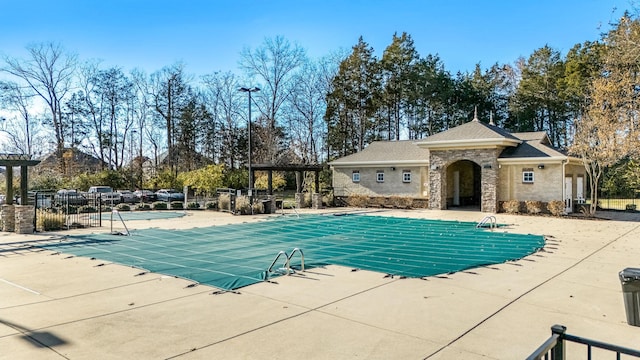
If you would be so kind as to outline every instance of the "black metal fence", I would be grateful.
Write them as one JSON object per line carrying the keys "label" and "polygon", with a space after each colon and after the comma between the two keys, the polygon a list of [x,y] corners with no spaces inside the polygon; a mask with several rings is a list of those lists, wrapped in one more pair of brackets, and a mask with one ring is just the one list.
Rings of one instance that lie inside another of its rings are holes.
{"label": "black metal fence", "polygon": [[555,325],[551,328],[552,336],[547,340],[533,353],[526,360],[539,360],[543,359],[548,360],[567,360],[566,356],[567,342],[571,342],[585,345],[585,359],[592,360],[592,353],[594,348],[617,354],[615,359],[621,359],[621,355],[627,355],[633,357],[640,358],[640,351],[615,345],[571,335],[566,333],[566,327],[561,325]]}
{"label": "black metal fence", "polygon": [[55,191],[36,191],[28,193],[29,198],[27,203],[35,205],[34,224],[35,231],[52,230],[59,225],[64,229],[92,227],[97,227],[101,226],[102,202],[100,197],[90,198],[74,192],[64,193],[58,193]]}

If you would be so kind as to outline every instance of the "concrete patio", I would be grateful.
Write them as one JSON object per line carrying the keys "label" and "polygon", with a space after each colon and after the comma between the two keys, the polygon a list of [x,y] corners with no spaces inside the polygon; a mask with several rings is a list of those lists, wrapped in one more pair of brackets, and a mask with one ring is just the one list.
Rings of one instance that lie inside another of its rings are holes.
{"label": "concrete patio", "polygon": [[[0,233],[0,358],[15,359],[213,359],[255,359],[280,358],[331,359],[524,359],[550,336],[550,327],[555,324],[566,325],[569,333],[636,349],[640,348],[640,327],[627,325],[618,272],[627,267],[640,267],[640,223],[637,214],[604,214],[617,220],[590,220],[497,214],[498,222],[510,224],[507,231],[548,235],[545,249],[518,261],[478,268],[452,274],[421,279],[390,278],[379,273],[334,266],[319,268],[228,292],[159,274],[143,273],[140,269],[31,248],[36,241],[70,233],[108,231],[108,227],[32,235]],[[187,217],[152,221],[130,221],[129,227],[190,228],[260,220],[265,216],[233,216],[222,212],[188,212]],[[376,215],[471,221],[479,221],[485,214],[477,212],[419,210],[384,210]],[[568,353],[586,354],[584,346],[570,345]]]}

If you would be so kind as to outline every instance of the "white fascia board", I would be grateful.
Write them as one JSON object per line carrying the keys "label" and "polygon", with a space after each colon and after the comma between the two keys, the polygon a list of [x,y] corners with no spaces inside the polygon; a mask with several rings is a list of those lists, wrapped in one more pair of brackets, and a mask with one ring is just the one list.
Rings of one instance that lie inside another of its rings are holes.
{"label": "white fascia board", "polygon": [[329,165],[335,168],[348,167],[366,167],[389,166],[409,165],[414,166],[429,166],[429,161],[404,160],[402,161],[381,161],[359,162],[349,162],[329,163]]}
{"label": "white fascia board", "polygon": [[500,138],[495,138],[493,139],[476,139],[454,140],[448,140],[428,142],[416,142],[415,144],[421,148],[434,149],[469,149],[490,148],[498,146],[517,146],[523,142],[519,140]]}
{"label": "white fascia board", "polygon": [[506,165],[517,164],[528,164],[551,163],[561,163],[567,160],[567,156],[555,156],[551,157],[536,157],[514,158],[497,158],[498,163]]}

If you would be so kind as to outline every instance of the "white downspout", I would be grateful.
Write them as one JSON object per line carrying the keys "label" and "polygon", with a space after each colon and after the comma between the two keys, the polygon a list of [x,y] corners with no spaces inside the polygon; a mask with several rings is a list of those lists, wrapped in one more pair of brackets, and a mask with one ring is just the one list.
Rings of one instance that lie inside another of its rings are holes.
{"label": "white downspout", "polygon": [[562,177],[561,181],[562,187],[562,200],[565,205],[565,211],[567,206],[566,201],[566,186],[565,182],[566,174],[566,166],[569,160],[565,159],[563,160],[562,161]]}

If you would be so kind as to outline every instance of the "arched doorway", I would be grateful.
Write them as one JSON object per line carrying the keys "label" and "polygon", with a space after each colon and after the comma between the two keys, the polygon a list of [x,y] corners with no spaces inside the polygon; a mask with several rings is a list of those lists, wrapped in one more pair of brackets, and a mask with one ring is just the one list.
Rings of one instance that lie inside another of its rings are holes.
{"label": "arched doorway", "polygon": [[460,160],[450,164],[446,170],[447,188],[446,200],[447,208],[455,208],[459,207],[470,208],[475,208],[479,209],[481,205],[481,196],[482,192],[481,187],[481,167],[473,161],[467,160]]}

